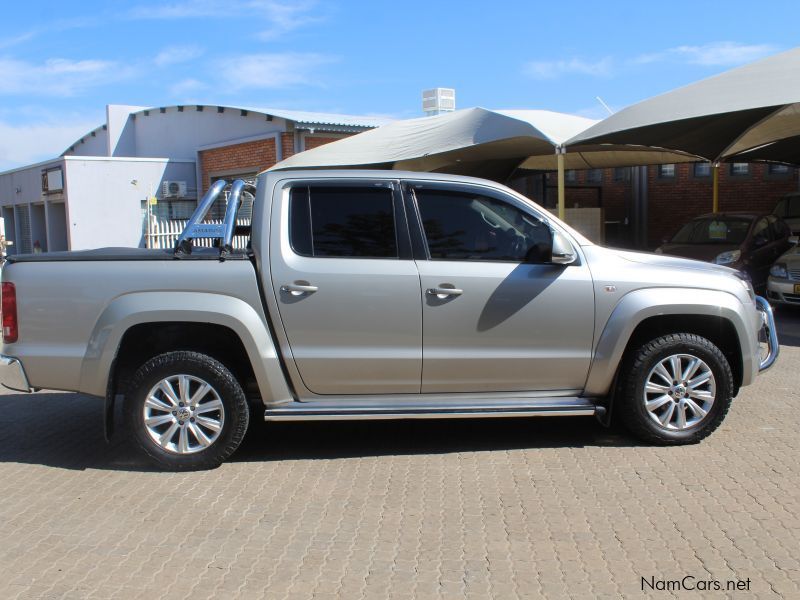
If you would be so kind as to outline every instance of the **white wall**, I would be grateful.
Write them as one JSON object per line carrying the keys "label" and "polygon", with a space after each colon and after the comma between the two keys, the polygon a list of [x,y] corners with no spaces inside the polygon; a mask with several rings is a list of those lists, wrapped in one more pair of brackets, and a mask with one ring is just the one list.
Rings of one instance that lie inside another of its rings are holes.
{"label": "white wall", "polygon": [[[4,209],[2,214],[8,217],[15,216],[13,206],[24,206],[26,211],[29,204],[36,202],[42,202],[45,198],[64,199],[64,193],[44,195],[42,191],[42,172],[53,167],[63,166],[64,160],[60,158],[0,173],[0,205]],[[13,241],[14,245],[9,247],[8,254],[19,253],[22,249],[20,245],[20,223],[14,218],[6,222],[6,236],[8,240]],[[35,233],[40,234],[41,230]],[[31,235],[35,234],[32,230]]]}
{"label": "white wall", "polygon": [[107,131],[100,127],[95,130],[86,134],[83,139],[83,142],[76,140],[73,153],[67,150],[67,154],[72,154],[84,156],[106,156],[108,152],[108,138]]}
{"label": "white wall", "polygon": [[135,140],[135,155],[140,157],[155,156],[177,159],[195,158],[198,148],[216,143],[285,130],[286,122],[280,118],[268,122],[263,114],[248,113],[244,118],[238,110],[226,109],[224,113],[218,113],[216,107],[204,107],[203,112],[197,112],[195,106],[185,106],[183,112],[179,112],[175,107],[167,108],[165,113],[160,113],[158,109],[150,110],[148,116],[138,113],[134,122]]}
{"label": "white wall", "polygon": [[76,250],[112,246],[139,247],[142,243],[143,214],[141,205],[151,191],[158,196],[162,180],[195,180],[195,164],[191,162],[178,162],[161,159],[130,159],[69,157],[66,161],[66,174],[68,198],[67,210],[70,245],[70,250]]}

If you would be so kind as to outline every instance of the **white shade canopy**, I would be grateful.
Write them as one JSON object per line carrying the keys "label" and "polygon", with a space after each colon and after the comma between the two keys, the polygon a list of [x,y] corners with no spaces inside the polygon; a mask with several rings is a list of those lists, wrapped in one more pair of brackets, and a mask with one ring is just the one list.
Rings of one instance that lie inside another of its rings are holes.
{"label": "white shade canopy", "polygon": [[[501,179],[505,178],[518,168],[546,170],[556,170],[556,150],[569,139],[599,122],[585,117],[543,110],[490,110],[482,108],[471,108],[435,116],[396,121],[375,129],[297,154],[278,163],[272,170],[299,168],[388,168],[417,171],[442,171]],[[683,153],[636,146],[613,146],[585,145],[569,151],[564,158],[566,168],[573,169],[694,161],[697,157]]]}
{"label": "white shade canopy", "polygon": [[360,167],[389,168],[420,171],[453,170],[474,171],[468,167],[487,163],[515,168],[527,157],[533,155],[546,155],[552,159],[556,148],[567,139],[597,122],[583,117],[542,110],[518,110],[494,111],[481,108],[471,108],[435,116],[396,121],[375,129],[297,154],[278,163],[273,169],[305,168]]}
{"label": "white shade canopy", "polygon": [[[683,152],[715,162],[733,158],[740,153],[800,134],[800,48],[796,48],[677,89],[630,106],[576,135],[566,142],[568,150],[593,145],[642,145]],[[759,156],[768,158],[769,152],[764,147]]]}

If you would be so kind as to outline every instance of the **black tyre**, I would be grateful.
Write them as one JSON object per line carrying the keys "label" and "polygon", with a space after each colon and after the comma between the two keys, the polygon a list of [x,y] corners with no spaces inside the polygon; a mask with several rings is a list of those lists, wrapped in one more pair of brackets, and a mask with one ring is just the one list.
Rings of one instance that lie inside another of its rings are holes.
{"label": "black tyre", "polygon": [[159,355],[147,361],[133,376],[125,398],[125,421],[132,438],[147,457],[161,467],[170,470],[197,470],[217,467],[237,449],[247,430],[249,419],[249,409],[245,395],[238,381],[222,363],[204,354],[186,351],[176,351]]}
{"label": "black tyre", "polygon": [[663,336],[646,343],[629,354],[620,373],[617,414],[622,422],[633,435],[646,442],[665,445],[672,445],[696,443],[711,434],[722,422],[731,405],[735,388],[731,368],[725,356],[715,345],[705,338],[690,333],[676,333]]}

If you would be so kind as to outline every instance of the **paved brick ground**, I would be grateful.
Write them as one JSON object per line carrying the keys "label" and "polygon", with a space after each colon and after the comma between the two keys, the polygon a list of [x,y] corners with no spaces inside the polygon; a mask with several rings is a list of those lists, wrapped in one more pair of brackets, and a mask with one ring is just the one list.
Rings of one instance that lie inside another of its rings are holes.
{"label": "paved brick ground", "polygon": [[[641,597],[643,578],[750,579],[750,591],[728,596],[800,598],[800,375],[800,313],[789,315],[782,358],[774,369],[741,394],[724,426],[706,442],[686,448],[643,447],[586,419],[384,423],[281,424],[255,427],[235,459],[213,472],[171,475],[152,471],[122,444],[105,445],[101,435],[101,401],[73,394],[4,395],[0,397],[0,598],[388,598]],[[696,592],[650,592],[655,597],[698,597]]]}

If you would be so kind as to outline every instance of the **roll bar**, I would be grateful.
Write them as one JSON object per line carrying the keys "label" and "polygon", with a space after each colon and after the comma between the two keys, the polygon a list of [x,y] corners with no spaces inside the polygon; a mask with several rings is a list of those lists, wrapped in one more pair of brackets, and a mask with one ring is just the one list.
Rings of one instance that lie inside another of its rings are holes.
{"label": "roll bar", "polygon": [[232,244],[236,228],[236,218],[241,202],[241,195],[244,190],[255,193],[255,186],[237,178],[231,185],[225,215],[222,224],[212,224],[203,222],[213,203],[227,186],[228,182],[224,180],[219,180],[214,183],[202,198],[178,239],[175,245],[174,251],[176,255],[187,255],[192,253],[192,240],[200,238],[210,238],[219,240],[220,256],[223,258],[233,250]]}

